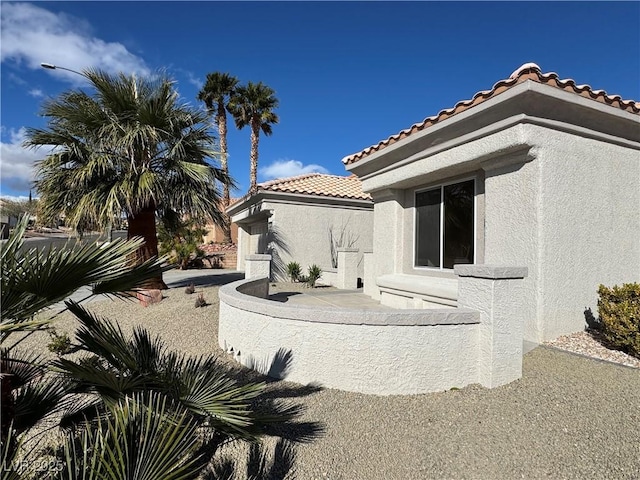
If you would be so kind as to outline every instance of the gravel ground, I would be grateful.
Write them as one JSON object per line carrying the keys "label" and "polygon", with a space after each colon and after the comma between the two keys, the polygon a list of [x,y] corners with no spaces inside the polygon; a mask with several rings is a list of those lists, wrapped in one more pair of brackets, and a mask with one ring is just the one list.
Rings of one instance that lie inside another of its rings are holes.
{"label": "gravel ground", "polygon": [[544,344],[564,350],[579,354],[636,368],[640,368],[640,359],[627,354],[622,351],[610,349],[606,347],[606,342],[600,334],[596,331],[583,331],[560,337],[552,341],[546,342]]}
{"label": "gravel ground", "polygon": [[[535,478],[640,479],[640,370],[593,360],[541,345],[524,356],[523,379],[492,390],[474,385],[458,390],[422,395],[381,397],[327,389],[309,393],[285,382],[272,382],[269,389],[290,389],[295,400],[306,408],[302,420],[323,422],[325,433],[310,443],[297,446],[296,479],[369,480],[467,478],[491,479]],[[161,303],[144,308],[134,302],[101,301],[90,304],[89,308],[96,313],[118,321],[126,332],[139,323],[162,336],[171,347],[194,354],[211,353],[237,368],[217,346],[218,287],[198,287],[210,305],[194,309],[195,295],[187,296],[182,288],[169,289]],[[57,331],[72,333],[76,321],[63,313],[56,322]],[[26,347],[44,349],[48,341],[47,334],[36,334],[24,342]],[[270,446],[275,440],[267,439],[265,443]]]}

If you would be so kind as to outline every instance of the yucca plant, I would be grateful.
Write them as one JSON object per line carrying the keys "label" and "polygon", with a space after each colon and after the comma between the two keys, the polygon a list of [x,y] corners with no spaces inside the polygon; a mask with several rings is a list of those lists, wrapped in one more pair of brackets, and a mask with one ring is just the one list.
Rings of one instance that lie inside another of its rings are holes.
{"label": "yucca plant", "polygon": [[288,263],[286,267],[287,269],[287,273],[292,282],[297,282],[299,279],[301,275],[302,271],[300,264],[297,262],[293,261],[289,263]]}
{"label": "yucca plant", "polygon": [[322,273],[321,269],[318,265],[314,264],[308,267],[308,274],[306,280],[306,282],[310,288],[315,288],[316,281],[321,277]]}

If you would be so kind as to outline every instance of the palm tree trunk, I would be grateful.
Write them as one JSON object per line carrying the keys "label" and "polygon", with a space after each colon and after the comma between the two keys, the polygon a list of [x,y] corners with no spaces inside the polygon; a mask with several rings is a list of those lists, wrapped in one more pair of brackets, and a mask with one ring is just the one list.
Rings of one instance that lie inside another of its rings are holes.
{"label": "palm tree trunk", "polygon": [[259,136],[260,128],[260,124],[256,121],[251,121],[251,141],[250,164],[250,188],[249,193],[253,194],[257,192],[257,177],[258,155]]}
{"label": "palm tree trunk", "polygon": [[[225,106],[223,102],[219,102],[218,105],[217,120],[220,137],[221,159],[221,168],[224,174],[228,177],[227,135],[226,114]],[[230,202],[229,181],[225,181],[223,184],[223,196],[222,209],[223,223],[222,227],[223,233],[223,243],[231,243],[231,230],[230,219],[226,211],[226,209]]]}
{"label": "palm tree trunk", "polygon": [[[136,237],[142,237],[146,243],[137,251],[136,263],[140,263],[158,255],[158,244],[155,217],[155,205],[151,205],[142,209],[134,215],[128,216],[128,225],[127,240]],[[149,289],[169,289],[163,280],[161,273],[159,276],[151,279],[146,286]]]}

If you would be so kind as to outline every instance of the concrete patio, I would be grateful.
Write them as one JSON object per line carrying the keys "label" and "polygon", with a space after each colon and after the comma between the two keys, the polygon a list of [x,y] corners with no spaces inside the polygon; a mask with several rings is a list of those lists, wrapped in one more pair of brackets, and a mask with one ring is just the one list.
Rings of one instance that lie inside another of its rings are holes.
{"label": "concrete patio", "polygon": [[298,305],[313,306],[327,308],[354,308],[366,310],[393,310],[392,308],[380,304],[380,302],[362,293],[362,289],[352,290],[334,290],[324,291],[321,289],[309,289],[309,292],[280,292],[269,295],[268,299],[292,305]]}

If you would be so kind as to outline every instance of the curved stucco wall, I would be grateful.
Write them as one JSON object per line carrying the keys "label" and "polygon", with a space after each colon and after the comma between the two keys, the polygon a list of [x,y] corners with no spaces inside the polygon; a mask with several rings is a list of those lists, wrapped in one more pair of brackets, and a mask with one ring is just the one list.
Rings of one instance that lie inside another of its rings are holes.
{"label": "curved stucco wall", "polygon": [[464,309],[381,311],[293,306],[251,296],[264,291],[262,284],[267,284],[267,278],[238,281],[220,288],[219,345],[227,352],[233,351],[234,358],[244,365],[275,376],[280,376],[270,366],[280,351],[288,352],[291,359],[286,372],[286,380],[304,384],[315,383],[325,387],[357,392],[386,395],[393,394],[412,394],[439,391],[478,382],[478,344],[480,315],[476,310]]}

